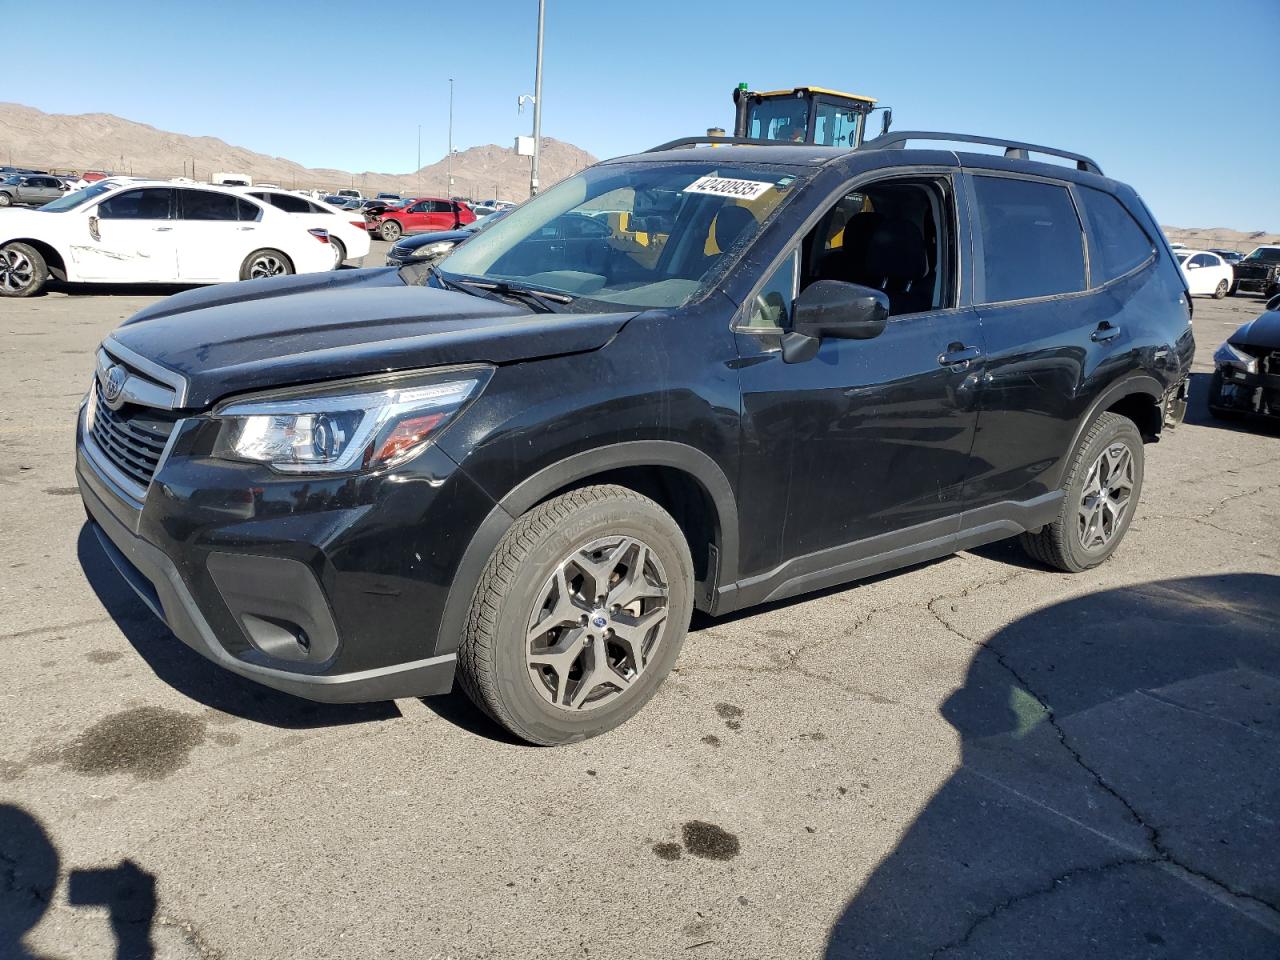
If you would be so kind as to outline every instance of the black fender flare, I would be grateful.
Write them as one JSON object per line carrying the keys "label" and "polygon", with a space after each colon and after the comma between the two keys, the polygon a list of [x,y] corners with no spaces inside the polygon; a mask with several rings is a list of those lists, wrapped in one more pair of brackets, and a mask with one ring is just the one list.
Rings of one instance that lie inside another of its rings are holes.
{"label": "black fender flare", "polygon": [[1056,480],[1057,484],[1062,483],[1062,475],[1066,470],[1084,434],[1100,413],[1124,397],[1139,394],[1150,397],[1154,403],[1159,404],[1162,400],[1166,391],[1166,386],[1150,374],[1135,374],[1113,383],[1099,393],[1092,402],[1077,424],[1071,443],[1061,463]]}
{"label": "black fender flare", "polygon": [[707,587],[714,596],[716,584],[734,582],[737,577],[738,547],[738,512],[732,486],[718,464],[708,454],[681,442],[657,440],[643,440],[610,444],[575,454],[547,466],[522,481],[502,497],[477,528],[458,565],[442,612],[433,655],[454,653],[460,645],[474,593],[484,569],[499,542],[517,518],[556,491],[590,476],[622,468],[663,466],[681,470],[698,482],[714,506],[719,534],[718,563]]}

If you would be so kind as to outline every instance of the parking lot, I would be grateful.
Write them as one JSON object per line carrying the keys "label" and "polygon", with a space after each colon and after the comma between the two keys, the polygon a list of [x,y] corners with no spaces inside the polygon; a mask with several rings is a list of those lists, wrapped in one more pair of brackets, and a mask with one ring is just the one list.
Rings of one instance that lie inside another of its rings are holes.
{"label": "parking lot", "polygon": [[1214,347],[1263,305],[1254,297],[1196,301],[1197,363],[1189,421],[1148,450],[1142,503],[1120,552],[1101,569],[1075,576],[1044,570],[1007,543],[722,620],[697,619],[675,671],[648,707],[617,732],[551,751],[512,742],[461,696],[350,707],[320,706],[271,692],[213,667],[175,640],[129,592],[86,529],[73,473],[73,424],[100,338],[156,294],[60,288],[43,297],[0,302],[0,572],[0,637],[5,675],[0,711],[0,956],[244,958],[680,957],[779,958],[930,956],[1277,957],[1280,941],[1280,430],[1210,420],[1203,402]]}

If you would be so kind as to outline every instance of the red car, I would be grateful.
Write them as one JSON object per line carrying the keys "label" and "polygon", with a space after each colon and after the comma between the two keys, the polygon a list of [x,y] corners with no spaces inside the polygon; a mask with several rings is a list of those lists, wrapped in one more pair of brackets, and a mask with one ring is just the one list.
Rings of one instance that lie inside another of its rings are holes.
{"label": "red car", "polygon": [[475,215],[465,203],[441,198],[416,198],[400,209],[390,208],[373,213],[366,213],[366,227],[372,235],[393,243],[403,235],[427,232],[455,230],[476,220]]}

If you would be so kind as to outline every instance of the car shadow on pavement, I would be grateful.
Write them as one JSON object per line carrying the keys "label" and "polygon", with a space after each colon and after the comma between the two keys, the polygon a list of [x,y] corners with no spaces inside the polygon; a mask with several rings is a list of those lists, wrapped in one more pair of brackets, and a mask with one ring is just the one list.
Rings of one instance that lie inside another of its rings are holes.
{"label": "car shadow on pavement", "polygon": [[166,296],[197,288],[196,284],[150,284],[84,283],[68,283],[51,279],[45,289],[45,293],[58,293],[73,297],[88,296],[100,297],[111,296],[133,297],[146,296]]}
{"label": "car shadow on pavement", "polygon": [[202,704],[234,716],[281,728],[312,728],[384,720],[402,716],[393,701],[364,704],[327,704],[313,702],[271,689],[238,676],[214,664],[182,643],[142,602],[116,570],[87,523],[81,529],[77,543],[77,556],[87,581],[124,636],[162,681]]}
{"label": "car shadow on pavement", "polygon": [[[934,794],[852,899],[829,932],[826,959],[925,957],[1189,957],[1276,958],[1280,951],[1280,576],[1234,574],[1150,582],[1071,599],[1032,613],[985,639],[969,666],[964,685],[946,700],[940,711],[961,737],[962,764]],[[946,628],[970,640],[962,607]]]}
{"label": "car shadow on pavement", "polygon": [[1184,421],[1191,425],[1212,427],[1224,430],[1245,433],[1280,436],[1280,419],[1245,414],[1238,419],[1228,419],[1214,416],[1209,412],[1207,399],[1213,375],[1206,373],[1192,373],[1190,379],[1190,400]]}
{"label": "car shadow on pavement", "polygon": [[[0,802],[0,956],[8,960],[43,960],[26,945],[26,935],[39,924],[51,904],[59,882],[59,851],[38,819],[18,805]],[[157,904],[155,876],[126,858],[114,867],[69,871],[66,901],[71,905],[105,909],[116,941],[116,960],[150,960],[155,954],[152,936]]]}

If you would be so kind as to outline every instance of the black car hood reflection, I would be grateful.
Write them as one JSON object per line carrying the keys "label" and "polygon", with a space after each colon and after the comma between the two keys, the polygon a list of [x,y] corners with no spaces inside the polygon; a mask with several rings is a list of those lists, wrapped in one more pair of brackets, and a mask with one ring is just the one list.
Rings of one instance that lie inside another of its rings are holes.
{"label": "black car hood reflection", "polygon": [[180,293],[139,312],[112,334],[110,340],[187,378],[187,407],[199,408],[236,393],[347,377],[465,362],[501,363],[596,350],[608,342],[634,313],[580,314],[533,313],[523,306],[425,286],[407,286],[395,269],[370,269],[227,284]]}
{"label": "black car hood reflection", "polygon": [[1243,325],[1230,337],[1228,342],[1234,345],[1280,349],[1280,311],[1266,311],[1253,320]]}

